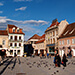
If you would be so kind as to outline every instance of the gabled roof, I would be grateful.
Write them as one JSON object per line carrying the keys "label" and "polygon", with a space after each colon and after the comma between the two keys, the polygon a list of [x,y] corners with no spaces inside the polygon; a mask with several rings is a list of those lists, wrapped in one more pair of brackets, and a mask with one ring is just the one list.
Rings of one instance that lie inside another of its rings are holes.
{"label": "gabled roof", "polygon": [[0,30],[0,35],[8,35],[7,31],[5,30]]}
{"label": "gabled roof", "polygon": [[45,38],[45,34],[43,34],[40,38],[40,39]]}
{"label": "gabled roof", "polygon": [[45,32],[48,30],[52,27],[56,25],[57,27],[60,23],[57,21],[55,22],[54,22],[47,28]]}
{"label": "gabled roof", "polygon": [[40,36],[36,34],[34,35],[30,38],[29,37],[29,41],[31,39],[39,39],[40,37]]}
{"label": "gabled roof", "polygon": [[45,41],[45,39],[38,41],[34,44],[36,44],[41,43]]}
{"label": "gabled roof", "polygon": [[45,34],[44,34],[40,37],[39,42],[38,40],[35,44],[44,42],[45,40]]}
{"label": "gabled roof", "polygon": [[62,38],[71,36],[75,36],[75,23],[72,23],[68,25],[67,26],[63,32],[60,36],[59,38]]}
{"label": "gabled roof", "polygon": [[55,25],[58,26],[59,24],[59,22],[54,22],[56,23],[53,23],[49,26],[51,27]]}
{"label": "gabled roof", "polygon": [[[25,35],[22,31],[22,30],[23,29],[19,28],[19,32],[17,32],[17,28],[18,28],[17,26],[8,24],[8,32],[12,34],[21,34]],[[15,32],[13,32],[13,30],[11,29],[15,28]]]}

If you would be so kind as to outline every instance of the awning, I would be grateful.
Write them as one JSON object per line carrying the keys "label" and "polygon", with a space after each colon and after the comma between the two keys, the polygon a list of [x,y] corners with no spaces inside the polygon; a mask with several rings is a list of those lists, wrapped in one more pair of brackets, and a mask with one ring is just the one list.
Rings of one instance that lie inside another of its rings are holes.
{"label": "awning", "polygon": [[45,46],[51,46],[51,47],[56,45],[54,44],[48,44]]}

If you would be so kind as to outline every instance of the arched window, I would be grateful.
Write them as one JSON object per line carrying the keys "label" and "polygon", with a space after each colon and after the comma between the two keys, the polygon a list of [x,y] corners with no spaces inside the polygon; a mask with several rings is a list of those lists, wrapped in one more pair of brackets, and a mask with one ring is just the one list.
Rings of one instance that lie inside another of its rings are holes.
{"label": "arched window", "polygon": [[13,39],[13,36],[10,36],[10,39]]}
{"label": "arched window", "polygon": [[10,46],[12,46],[12,43],[10,43]]}
{"label": "arched window", "polygon": [[17,43],[15,43],[15,48],[17,45]]}
{"label": "arched window", "polygon": [[19,40],[21,40],[21,36],[19,36]]}
{"label": "arched window", "polygon": [[3,39],[2,44],[5,45],[5,40],[4,41]]}
{"label": "arched window", "polygon": [[21,46],[21,43],[19,43],[19,46]]}
{"label": "arched window", "polygon": [[17,40],[17,36],[15,36],[15,40]]}

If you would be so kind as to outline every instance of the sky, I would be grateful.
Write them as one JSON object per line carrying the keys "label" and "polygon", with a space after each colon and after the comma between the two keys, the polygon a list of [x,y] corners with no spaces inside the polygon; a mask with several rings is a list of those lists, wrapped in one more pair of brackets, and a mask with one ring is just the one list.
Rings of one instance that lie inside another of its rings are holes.
{"label": "sky", "polygon": [[37,35],[42,36],[47,28],[48,27],[51,25],[52,21],[53,20],[57,18],[59,23],[60,21],[61,23],[61,21],[66,19],[69,24],[75,22],[75,0],[0,0],[0,30],[6,29],[8,23],[9,24],[15,25],[23,29],[23,31],[25,34],[25,40],[27,40],[35,34],[39,34]]}

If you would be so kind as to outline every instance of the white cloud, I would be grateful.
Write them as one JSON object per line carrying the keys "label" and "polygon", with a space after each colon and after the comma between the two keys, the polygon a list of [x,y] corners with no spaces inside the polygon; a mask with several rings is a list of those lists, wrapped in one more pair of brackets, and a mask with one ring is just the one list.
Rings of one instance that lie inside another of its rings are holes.
{"label": "white cloud", "polygon": [[3,28],[7,27],[7,24],[13,24],[21,28],[26,32],[32,31],[30,32],[35,31],[35,27],[34,29],[33,25],[44,25],[49,23],[46,21],[40,20],[36,21],[38,20],[32,20],[20,21],[9,19],[8,19],[5,17],[0,17],[0,28],[2,28],[3,26]]}
{"label": "white cloud", "polygon": [[[23,29],[23,30],[27,35],[25,36],[27,36],[29,32],[29,35],[31,35],[35,33],[40,33],[41,31],[41,30],[36,28],[36,27],[33,26],[36,25],[43,25],[48,24],[48,22],[43,20],[37,20],[39,21],[35,20],[32,20],[20,21],[9,19],[6,17],[4,17],[0,16],[0,29],[3,29],[7,27],[7,24],[10,24],[18,26],[18,27]],[[29,37],[25,37],[26,41]]]}
{"label": "white cloud", "polygon": [[35,25],[33,24],[37,25],[42,24],[43,25],[48,24],[48,22],[41,20],[36,21],[38,20],[29,20],[22,22],[25,24],[31,24]]}
{"label": "white cloud", "polygon": [[13,0],[16,2],[23,2],[23,1],[27,2],[31,2],[33,0]]}
{"label": "white cloud", "polygon": [[36,25],[34,24],[39,25],[41,24],[42,25],[48,24],[49,22],[42,20],[37,20],[39,21],[35,20],[32,20],[20,21],[8,19],[5,17],[1,17],[0,15],[0,23],[6,23],[19,24],[25,24]]}
{"label": "white cloud", "polygon": [[3,3],[0,2],[0,6],[3,6]]}
{"label": "white cloud", "polygon": [[27,7],[22,7],[15,9],[15,11],[22,10],[26,10]]}
{"label": "white cloud", "polygon": [[0,13],[3,13],[3,11],[0,11]]}

